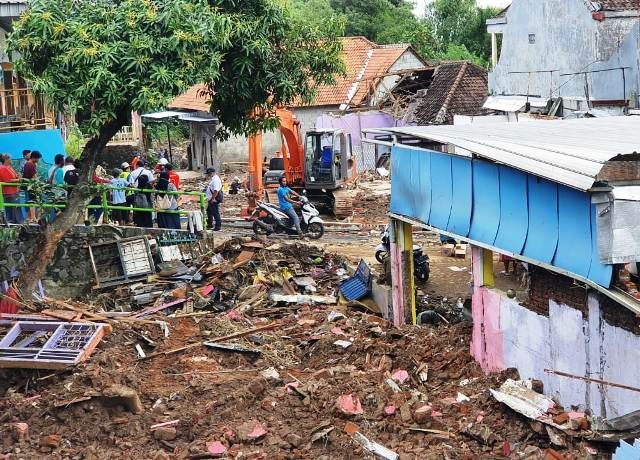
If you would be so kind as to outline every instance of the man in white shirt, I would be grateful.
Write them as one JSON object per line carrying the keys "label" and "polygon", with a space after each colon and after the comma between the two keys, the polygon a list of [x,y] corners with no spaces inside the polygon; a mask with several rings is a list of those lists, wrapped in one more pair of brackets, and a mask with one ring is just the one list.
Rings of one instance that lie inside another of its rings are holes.
{"label": "man in white shirt", "polygon": [[223,201],[222,181],[214,168],[207,168],[206,172],[209,180],[205,193],[207,201],[207,224],[208,228],[213,228],[214,231],[220,231],[221,227],[221,218],[219,208],[220,203]]}
{"label": "man in white shirt", "polygon": [[154,181],[153,173],[148,169],[148,162],[143,160],[136,169],[129,174],[128,178],[128,182],[129,186],[136,188],[138,187],[138,178],[145,174],[148,178],[150,184]]}

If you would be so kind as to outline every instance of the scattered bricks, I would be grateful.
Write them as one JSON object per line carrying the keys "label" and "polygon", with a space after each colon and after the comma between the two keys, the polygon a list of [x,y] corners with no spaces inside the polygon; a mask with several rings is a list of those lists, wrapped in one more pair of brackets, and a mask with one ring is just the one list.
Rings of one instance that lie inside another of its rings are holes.
{"label": "scattered bricks", "polygon": [[384,408],[384,415],[386,416],[390,416],[395,415],[396,411],[396,407],[393,405],[389,405]]}
{"label": "scattered bricks", "polygon": [[339,412],[345,415],[358,415],[363,414],[363,410],[359,398],[355,395],[349,394],[339,396],[336,402],[336,406]]}
{"label": "scattered bricks", "polygon": [[266,369],[261,372],[262,377],[269,383],[272,385],[276,386],[280,384],[282,380],[279,374],[275,368],[271,367],[267,369]]}
{"label": "scattered bricks", "polygon": [[214,458],[218,458],[224,456],[227,450],[227,449],[221,442],[217,441],[206,442],[207,452]]}
{"label": "scattered bricks", "polygon": [[261,401],[261,405],[262,409],[270,411],[273,411],[275,408],[277,404],[276,402],[268,399],[265,399]]}
{"label": "scattered bricks", "polygon": [[398,370],[392,374],[392,379],[401,384],[403,384],[409,377],[409,373],[405,370]]}
{"label": "scattered bricks", "polygon": [[242,441],[256,441],[264,437],[267,433],[264,427],[259,423],[255,421],[249,421],[242,424],[237,428],[238,436]]}
{"label": "scattered bricks", "polygon": [[586,431],[590,429],[590,425],[588,419],[585,417],[583,417],[577,420],[579,420],[579,429],[583,431]]}
{"label": "scattered bricks", "polygon": [[300,436],[293,433],[289,433],[285,438],[285,441],[295,448],[297,448],[301,446],[303,442],[303,440]]}
{"label": "scattered bricks", "polygon": [[113,385],[104,391],[101,397],[104,400],[110,403],[123,406],[135,415],[143,412],[144,408],[136,391],[130,388],[120,385]]}
{"label": "scattered bricks", "polygon": [[19,422],[13,424],[13,432],[15,440],[19,443],[23,443],[26,439],[28,437],[28,433],[29,427],[27,423]]}
{"label": "scattered bricks", "polygon": [[59,435],[51,434],[53,435],[48,435],[40,437],[40,444],[39,442],[40,447],[50,448],[51,449],[55,449],[59,446],[61,441],[61,437]]}
{"label": "scattered bricks", "polygon": [[569,419],[569,415],[565,412],[563,412],[553,417],[553,422],[558,425],[562,425],[566,423]]}
{"label": "scattered bricks", "polygon": [[427,422],[431,419],[430,415],[432,411],[432,407],[428,405],[421,405],[415,409],[413,413],[413,420],[417,423],[422,424]]}
{"label": "scattered bricks", "polygon": [[257,396],[260,396],[266,390],[267,382],[264,378],[260,377],[254,379],[249,383],[247,388],[249,392]]}
{"label": "scattered bricks", "polygon": [[409,423],[412,419],[411,410],[409,402],[405,402],[400,408],[400,414],[401,420],[405,423]]}
{"label": "scattered bricks", "polygon": [[378,366],[378,370],[382,372],[390,372],[393,366],[393,362],[392,358],[388,355],[384,355],[380,358]]}
{"label": "scattered bricks", "polygon": [[153,436],[156,440],[163,441],[174,441],[177,437],[177,432],[176,428],[172,427],[161,427],[153,430]]}
{"label": "scattered bricks", "polygon": [[350,436],[359,431],[359,427],[355,424],[351,422],[347,422],[343,430],[346,434],[350,435]]}
{"label": "scattered bricks", "polygon": [[540,394],[544,394],[544,385],[542,381],[537,379],[533,379],[532,381],[531,379],[532,390],[535,392]]}

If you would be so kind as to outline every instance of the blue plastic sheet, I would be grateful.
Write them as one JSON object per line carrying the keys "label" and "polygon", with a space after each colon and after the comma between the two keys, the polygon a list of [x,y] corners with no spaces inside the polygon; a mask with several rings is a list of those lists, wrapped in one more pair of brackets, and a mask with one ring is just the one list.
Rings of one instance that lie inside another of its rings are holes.
{"label": "blue plastic sheet", "polygon": [[414,200],[413,205],[415,210],[414,215],[418,220],[424,223],[428,223],[432,205],[432,189],[430,159],[431,153],[417,150],[411,150],[412,159],[411,166],[411,170],[412,178],[411,183],[413,190],[413,194]]}
{"label": "blue plastic sheet", "polygon": [[478,241],[493,245],[496,237],[500,220],[500,200],[498,167],[494,164],[480,160],[473,160],[473,207],[469,237]]}
{"label": "blue plastic sheet", "polygon": [[450,232],[463,237],[467,237],[470,229],[472,209],[472,189],[473,181],[471,160],[467,158],[453,156],[451,159],[452,181],[452,207],[448,225],[445,229]]}
{"label": "blue plastic sheet", "polygon": [[558,189],[558,199],[559,233],[557,249],[553,262],[554,265],[584,277],[588,276],[591,263],[591,219],[590,200],[588,194],[560,185]]}
{"label": "blue plastic sheet", "polygon": [[60,130],[57,129],[22,131],[0,134],[0,153],[9,153],[13,160],[22,159],[22,150],[38,150],[43,156],[42,161],[53,165],[54,158],[56,154],[65,154],[64,144],[62,139]]}
{"label": "blue plastic sheet", "polygon": [[608,265],[602,264],[599,257],[597,239],[597,220],[596,208],[594,204],[591,204],[591,265],[590,265],[588,278],[599,285],[606,287],[610,287],[612,281],[613,267],[612,265]]}
{"label": "blue plastic sheet", "polygon": [[558,191],[555,183],[534,176],[528,175],[528,182],[529,230],[522,254],[532,259],[551,264],[556,251],[558,238]]}
{"label": "blue plastic sheet", "polygon": [[431,210],[429,218],[429,224],[434,227],[442,229],[447,228],[451,212],[452,202],[452,183],[451,156],[441,153],[431,152],[431,183],[432,187],[431,202]]}
{"label": "blue plastic sheet", "polygon": [[413,213],[413,199],[411,183],[411,151],[397,146],[392,148],[391,161],[392,178],[390,207],[391,212],[410,217],[416,217]]}
{"label": "blue plastic sheet", "polygon": [[494,245],[516,254],[520,254],[524,246],[528,231],[528,209],[527,186],[527,175],[521,172],[505,166],[499,166],[500,194],[500,223]]}

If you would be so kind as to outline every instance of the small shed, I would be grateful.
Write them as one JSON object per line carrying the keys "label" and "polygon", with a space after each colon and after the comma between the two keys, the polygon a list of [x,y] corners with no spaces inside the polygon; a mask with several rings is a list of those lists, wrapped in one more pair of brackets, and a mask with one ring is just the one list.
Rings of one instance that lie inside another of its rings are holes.
{"label": "small shed", "polygon": [[170,113],[179,114],[173,117],[188,123],[190,127],[190,143],[188,147],[189,170],[204,172],[208,167],[218,167],[217,150],[217,144],[215,136],[219,120],[209,112],[210,103],[204,84],[193,86],[183,94],[175,98],[169,105]]}

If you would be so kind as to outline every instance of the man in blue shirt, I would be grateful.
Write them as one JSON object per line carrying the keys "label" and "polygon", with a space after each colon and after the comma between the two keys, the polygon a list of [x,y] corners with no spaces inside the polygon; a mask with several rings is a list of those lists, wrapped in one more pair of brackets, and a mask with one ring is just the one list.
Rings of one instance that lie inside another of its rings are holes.
{"label": "man in blue shirt", "polygon": [[299,197],[299,195],[291,190],[287,185],[286,177],[282,176],[279,180],[280,185],[277,192],[280,209],[287,214],[300,236],[302,235],[302,230],[301,230],[299,217],[295,211],[293,204],[299,203],[291,197],[294,196]]}

